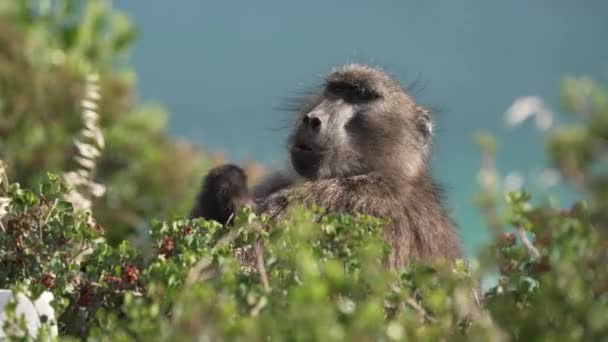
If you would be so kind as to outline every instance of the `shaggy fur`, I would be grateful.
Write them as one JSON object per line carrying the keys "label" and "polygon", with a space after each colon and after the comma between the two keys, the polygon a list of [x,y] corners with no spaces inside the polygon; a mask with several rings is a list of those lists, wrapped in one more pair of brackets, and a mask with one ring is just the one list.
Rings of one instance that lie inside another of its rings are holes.
{"label": "shaggy fur", "polygon": [[194,218],[198,217],[202,217],[209,220],[214,220],[223,224],[227,224],[235,211],[247,204],[250,200],[250,196],[247,187],[247,178],[245,173],[239,166],[228,164],[216,168],[210,171],[203,181],[203,186],[196,199],[196,204],[191,211],[190,217]]}
{"label": "shaggy fur", "polygon": [[[306,100],[297,110],[288,143],[293,168],[304,180],[298,183],[284,175],[270,177],[254,189],[251,204],[257,213],[267,213],[275,217],[281,217],[292,203],[315,204],[330,212],[361,213],[390,219],[390,223],[385,227],[384,236],[393,249],[386,264],[392,268],[398,268],[414,260],[429,261],[440,259],[453,260],[461,256],[461,245],[456,229],[441,203],[441,192],[430,176],[427,159],[432,139],[432,115],[430,111],[416,104],[411,96],[382,70],[374,67],[352,64],[333,70],[326,78],[318,93]],[[217,216],[213,208],[236,208],[229,199],[201,195],[193,211],[193,216],[226,218],[225,211]],[[223,179],[222,172],[215,169],[206,179],[204,193],[214,192],[217,187],[214,182],[225,182],[231,178],[229,174]]]}

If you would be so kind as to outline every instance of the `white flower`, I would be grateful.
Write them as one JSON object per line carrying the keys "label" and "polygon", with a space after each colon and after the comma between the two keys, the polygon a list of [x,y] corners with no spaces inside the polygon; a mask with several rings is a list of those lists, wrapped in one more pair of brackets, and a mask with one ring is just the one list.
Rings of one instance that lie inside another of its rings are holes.
{"label": "white flower", "polygon": [[0,219],[2,219],[8,212],[8,207],[10,204],[11,199],[7,197],[0,197]]}
{"label": "white flower", "polygon": [[94,101],[87,99],[83,100],[82,100],[81,104],[84,109],[85,107],[85,116],[86,114],[87,113],[92,113],[96,115],[95,111],[97,110],[97,105]]}
{"label": "white flower", "polygon": [[81,192],[72,190],[72,191],[65,196],[65,198],[68,202],[72,203],[75,210],[89,211],[92,206],[92,204],[91,200],[84,196]]}
{"label": "white flower", "polygon": [[50,303],[55,299],[52,293],[48,291],[44,291],[34,303],[37,312],[39,317],[46,317],[46,321],[51,325],[51,332],[54,336],[58,336],[58,330],[57,323],[54,310]]}
{"label": "white flower", "polygon": [[79,141],[76,141],[75,144],[78,150],[80,155],[84,157],[89,159],[93,159],[99,157],[101,154],[100,150],[98,149],[94,146],[90,144],[83,143]]}
{"label": "white flower", "polygon": [[538,183],[542,186],[546,188],[549,188],[558,185],[561,180],[561,176],[560,172],[555,169],[549,168],[547,168],[538,174],[537,179]]}
{"label": "white flower", "polygon": [[6,173],[3,161],[1,159],[0,161],[0,185],[1,185],[3,181],[6,177]]}
{"label": "white flower", "polygon": [[0,340],[2,340],[5,336],[3,325],[6,319],[4,312],[4,308],[13,298],[17,300],[16,315],[25,317],[27,331],[30,336],[37,336],[39,330],[42,324],[40,319],[44,316],[51,326],[51,333],[53,336],[57,336],[57,324],[54,310],[50,304],[50,303],[54,298],[52,293],[47,291],[43,292],[37,300],[33,303],[25,294],[21,293],[13,294],[11,290],[0,290]]}
{"label": "white flower", "polygon": [[89,185],[91,194],[95,197],[100,197],[104,195],[106,188],[104,185],[94,182],[91,182]]}
{"label": "white flower", "polygon": [[[82,110],[82,118],[84,126],[81,132],[81,136],[74,143],[78,151],[74,159],[78,163],[79,167],[77,170],[65,173],[64,178],[71,191],[65,198],[72,203],[76,211],[83,211],[91,213],[92,202],[92,198],[102,196],[105,192],[106,188],[101,184],[94,182],[96,164],[102,153],[105,142],[99,125],[98,102],[101,99],[100,88],[98,84],[99,78],[98,74],[89,74],[86,80],[85,95],[81,102]],[[91,214],[89,218],[92,224],[94,219]]]}
{"label": "white flower", "polygon": [[94,140],[97,145],[100,149],[104,149],[105,143],[103,135],[100,130],[82,130],[84,131],[82,133],[84,137]]}
{"label": "white flower", "polygon": [[95,161],[82,157],[78,157],[78,156],[74,158],[77,163],[81,166],[89,170],[94,168],[95,166]]}
{"label": "white flower", "polygon": [[553,123],[553,112],[549,110],[541,98],[537,96],[527,96],[515,100],[505,114],[505,119],[507,126],[511,128],[519,125],[529,118],[536,116],[536,124],[539,129],[545,131],[551,127]]}
{"label": "white flower", "polygon": [[495,170],[487,169],[483,169],[479,171],[478,178],[480,185],[481,183],[482,188],[487,189],[495,189],[497,184],[497,173]]}
{"label": "white flower", "polygon": [[101,98],[100,90],[99,86],[91,84],[90,83],[86,90],[86,95],[85,93],[86,98],[96,101],[100,100]]}
{"label": "white flower", "polygon": [[402,340],[405,333],[405,329],[398,323],[393,321],[388,324],[386,329],[386,333],[389,338],[393,340]]}
{"label": "white flower", "polygon": [[97,83],[99,80],[99,74],[95,73],[89,73],[86,78],[87,81],[89,85]]}
{"label": "white flower", "polygon": [[87,171],[82,169],[75,172],[72,171],[64,173],[64,179],[67,184],[70,188],[75,188],[81,185],[86,183],[86,177],[88,176],[88,172],[85,172]]}
{"label": "white flower", "polygon": [[94,131],[98,129],[97,125],[98,125],[99,116],[95,110],[87,109],[86,108],[83,112],[83,119],[85,126],[88,130],[90,130]]}
{"label": "white flower", "polygon": [[83,183],[87,183],[86,182],[89,177],[90,173],[88,170],[84,169],[78,169],[76,172],[78,177],[81,177]]}
{"label": "white flower", "polygon": [[65,63],[66,57],[64,53],[60,50],[58,49],[56,49],[52,51],[50,55],[51,63],[55,65],[60,65]]}
{"label": "white flower", "polygon": [[503,183],[506,191],[516,191],[520,190],[523,185],[524,181],[524,178],[521,173],[516,171],[512,171],[506,176]]}

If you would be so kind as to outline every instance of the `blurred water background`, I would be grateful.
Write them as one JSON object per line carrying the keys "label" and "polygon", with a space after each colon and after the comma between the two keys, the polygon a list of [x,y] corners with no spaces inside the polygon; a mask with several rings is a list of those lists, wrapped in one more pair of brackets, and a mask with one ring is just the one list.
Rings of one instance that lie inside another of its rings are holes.
{"label": "blurred water background", "polygon": [[446,190],[448,206],[457,222],[469,255],[487,235],[473,201],[476,190],[479,155],[473,138],[480,129],[491,130],[499,140],[499,169],[505,174],[515,170],[524,176],[524,188],[538,188],[537,174],[546,167],[540,142],[543,138],[532,121],[512,130],[505,126],[503,114],[517,97],[539,95],[558,116],[557,120],[567,120],[559,111],[559,82],[564,75],[587,75],[605,83],[608,77],[608,2],[602,0],[422,1],[365,1],[361,0],[339,1],[218,1],[184,0],[177,2],[149,0],[145,1],[115,1],[113,5],[126,11],[138,25],[140,37],[133,54],[133,61],[139,76],[140,101],[159,101],[171,111],[170,132],[214,151],[224,151],[234,161],[253,159],[269,165],[280,166],[285,162],[283,125],[290,115],[279,109],[286,99],[314,86],[332,66],[353,62],[381,65],[406,86],[413,85],[414,94],[419,102],[436,110],[437,129],[432,164],[434,174]]}

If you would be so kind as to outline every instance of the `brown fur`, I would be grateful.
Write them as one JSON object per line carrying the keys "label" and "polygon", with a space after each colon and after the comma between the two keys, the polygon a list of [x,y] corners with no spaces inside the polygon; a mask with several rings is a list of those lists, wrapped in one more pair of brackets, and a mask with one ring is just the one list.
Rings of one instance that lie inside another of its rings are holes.
{"label": "brown fur", "polygon": [[431,112],[416,104],[411,96],[383,71],[377,68],[353,64],[336,69],[328,75],[321,90],[299,107],[289,140],[289,147],[294,170],[305,179],[300,184],[282,178],[277,181],[271,177],[254,191],[253,204],[255,211],[279,217],[285,214],[288,207],[293,203],[315,204],[332,213],[360,213],[391,219],[383,234],[393,249],[387,261],[390,268],[399,268],[414,260],[429,261],[440,259],[453,260],[461,256],[460,240],[453,224],[442,205],[440,191],[433,181],[428,170],[427,157],[432,137]]}

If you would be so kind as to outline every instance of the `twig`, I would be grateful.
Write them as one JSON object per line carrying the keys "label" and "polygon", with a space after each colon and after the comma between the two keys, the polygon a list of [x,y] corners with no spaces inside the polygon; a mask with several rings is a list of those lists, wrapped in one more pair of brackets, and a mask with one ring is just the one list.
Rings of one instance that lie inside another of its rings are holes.
{"label": "twig", "polygon": [[254,308],[253,309],[252,307],[251,314],[253,317],[257,317],[263,308],[266,306],[267,302],[266,298],[265,297],[261,297],[256,304]]}
{"label": "twig", "polygon": [[429,316],[425,309],[414,299],[411,297],[405,298],[405,302],[411,307],[417,311],[422,318],[427,320],[431,322],[437,322],[436,318]]}
{"label": "twig", "polygon": [[453,296],[456,309],[459,317],[476,322],[478,325],[486,330],[487,340],[499,342],[508,341],[508,337],[493,321],[488,311],[474,303],[466,288],[460,287],[455,289]]}
{"label": "twig", "polygon": [[41,222],[40,217],[38,217],[38,225],[39,237],[42,242],[44,242],[43,239],[44,235],[43,234],[43,227],[47,225],[48,221],[50,218],[58,203],[58,199],[53,200],[53,204],[47,213],[46,218],[45,216],[44,222]]}
{"label": "twig", "polygon": [[68,264],[70,264],[73,262],[74,262],[81,256],[91,248],[91,246],[81,241],[78,252],[74,255],[69,258],[68,260]]}
{"label": "twig", "polygon": [[257,266],[261,281],[266,292],[270,292],[270,286],[265,266],[265,262],[263,254],[264,249],[263,248],[263,242],[261,238],[256,242],[255,248],[255,252],[257,261]]}
{"label": "twig", "polygon": [[478,307],[481,307],[481,303],[476,289],[474,288],[470,289],[472,290],[476,303]]}
{"label": "twig", "polygon": [[534,258],[538,258],[540,257],[540,253],[539,252],[528,238],[524,229],[519,225],[517,226],[516,227],[516,231],[520,238],[522,242],[522,243],[530,255]]}
{"label": "twig", "polygon": [[213,247],[213,250],[216,250],[229,244],[240,235],[238,234],[240,233],[238,229],[233,229],[226,233],[220,237]]}
{"label": "twig", "polygon": [[227,220],[224,225],[225,226],[229,226],[229,225],[234,218],[235,214],[236,213],[232,212]]}
{"label": "twig", "polygon": [[45,226],[47,224],[49,219],[51,216],[51,215],[55,209],[58,203],[58,199],[55,199],[53,203],[53,204],[48,212],[46,217],[44,221]]}
{"label": "twig", "polygon": [[185,287],[188,287],[198,281],[204,281],[211,278],[215,275],[216,269],[214,264],[211,258],[203,258],[196,263],[195,266],[190,269],[186,278],[185,283]]}

